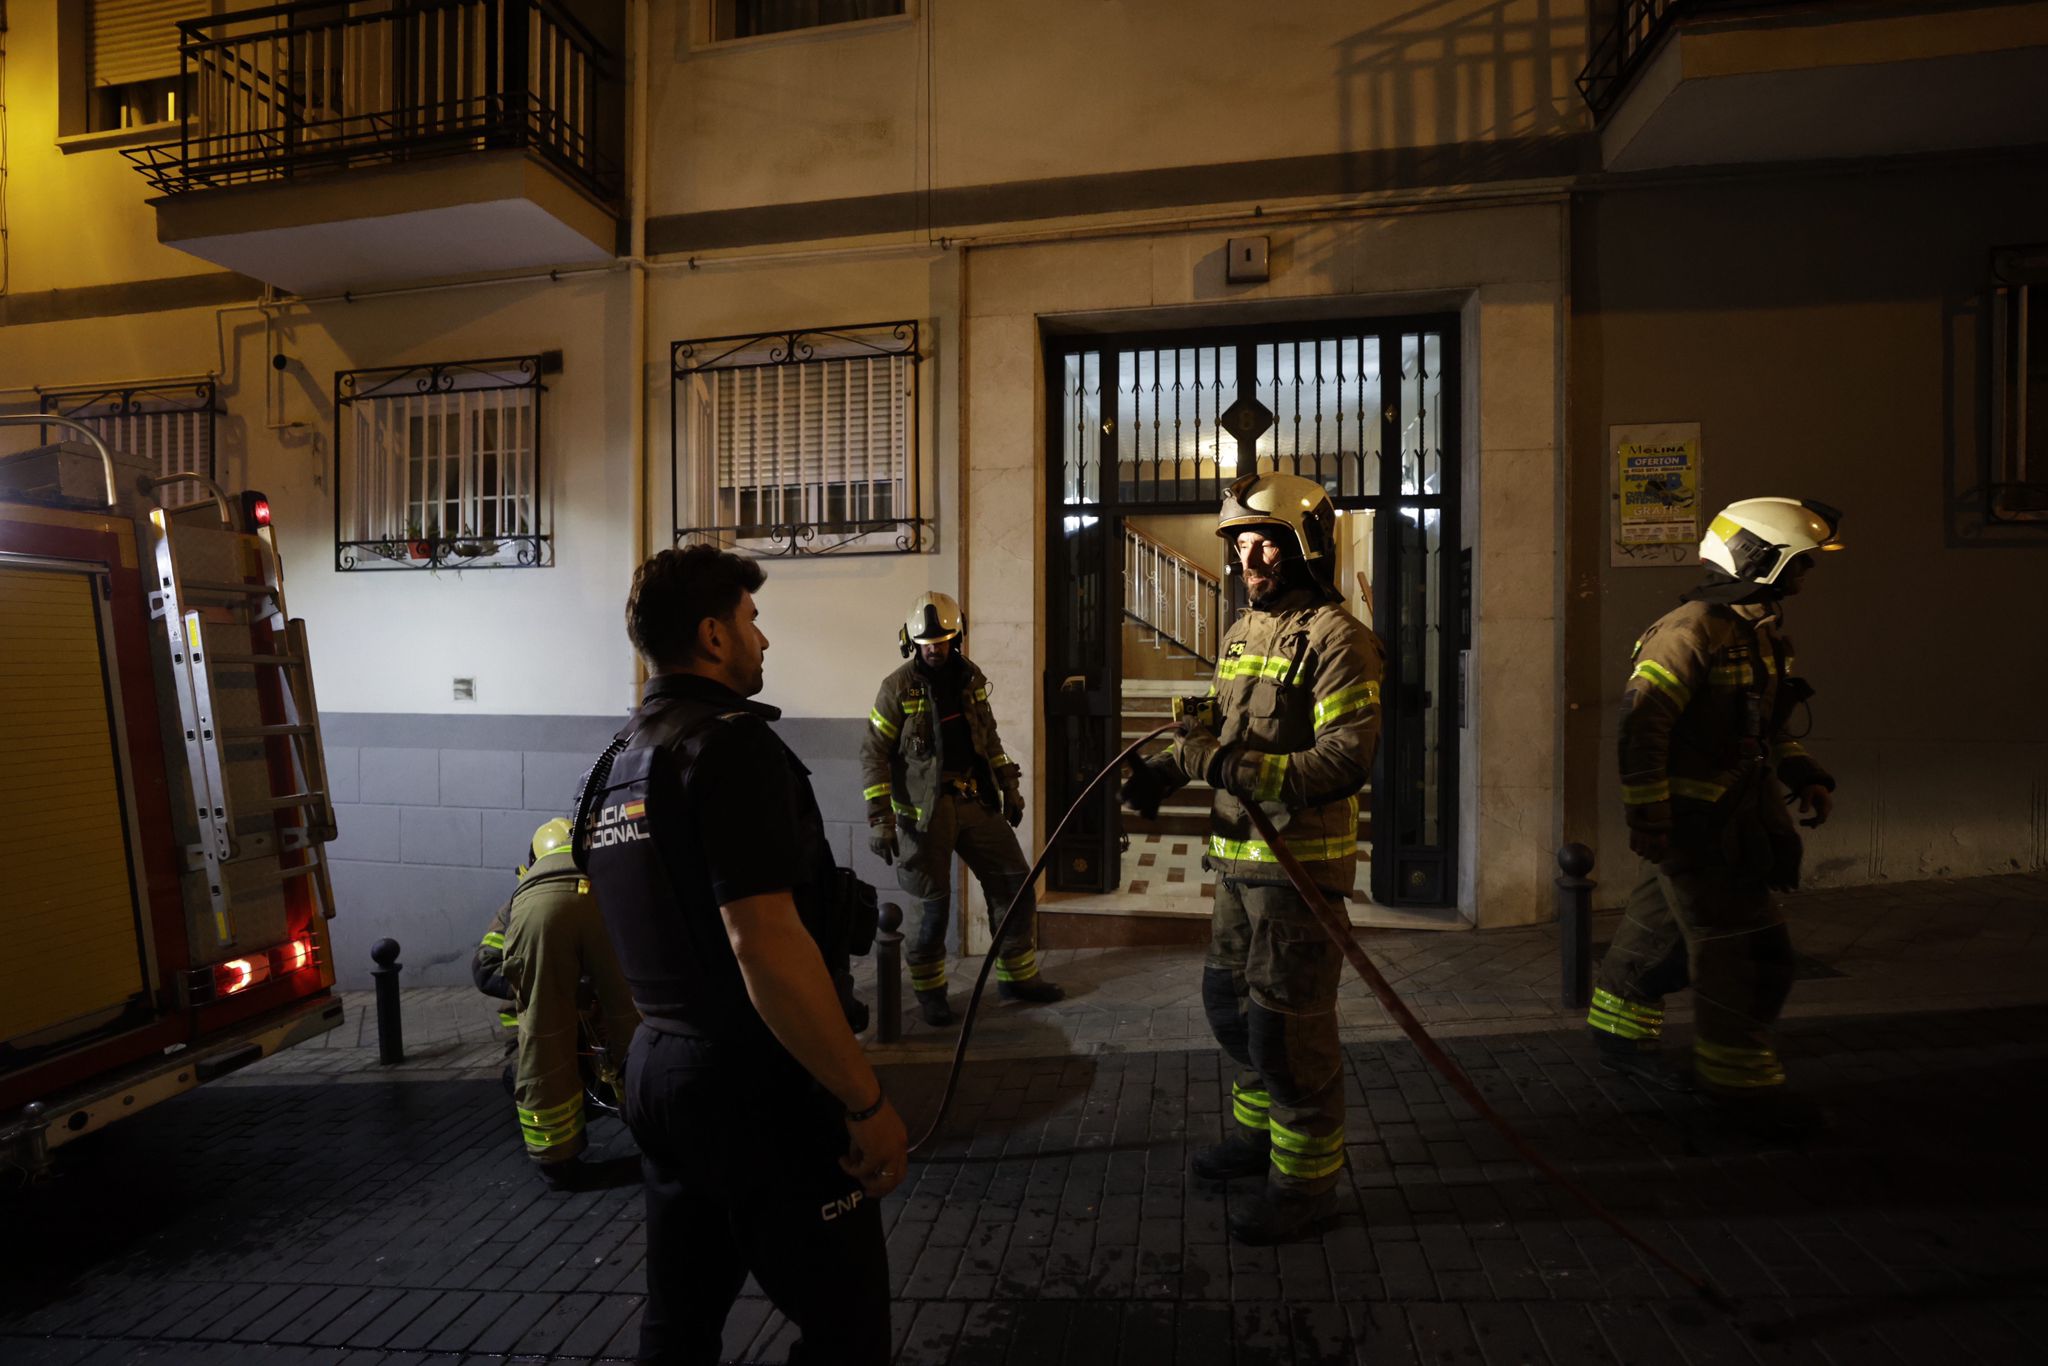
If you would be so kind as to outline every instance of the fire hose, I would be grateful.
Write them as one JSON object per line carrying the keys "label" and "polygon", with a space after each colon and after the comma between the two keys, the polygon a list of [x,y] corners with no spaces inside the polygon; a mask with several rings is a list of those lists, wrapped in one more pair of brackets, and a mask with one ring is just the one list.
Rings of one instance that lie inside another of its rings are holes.
{"label": "fire hose", "polygon": [[[1690,1286],[1702,1298],[1724,1312],[1733,1312],[1735,1304],[1703,1275],[1681,1264],[1613,1214],[1589,1191],[1555,1165],[1488,1103],[1479,1089],[1412,1013],[1358,942],[1347,919],[1316,886],[1260,807],[1247,801],[1244,806],[1261,839],[1272,849],[1283,873],[1395,1023],[1460,1097],[1510,1145],[1536,1172],[1563,1190],[1592,1215]],[[983,992],[1010,924],[1066,828],[1108,774],[1115,773],[1140,747],[1180,725],[1177,721],[1160,726],[1129,744],[1089,781],[1055,827],[999,921],[966,1006],[945,1086],[933,1120],[909,1150],[914,1156],[936,1138],[954,1098]]]}

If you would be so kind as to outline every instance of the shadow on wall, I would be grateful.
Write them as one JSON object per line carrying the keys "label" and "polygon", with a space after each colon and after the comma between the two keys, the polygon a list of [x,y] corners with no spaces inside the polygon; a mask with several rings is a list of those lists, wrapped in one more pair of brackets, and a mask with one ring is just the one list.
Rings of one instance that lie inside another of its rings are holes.
{"label": "shadow on wall", "polygon": [[1342,38],[1333,83],[1336,96],[1337,145],[1345,152],[1340,192],[1357,193],[1396,184],[1472,182],[1507,177],[1526,165],[1531,144],[1555,143],[1576,136],[1587,124],[1570,76],[1584,51],[1585,15],[1578,7],[1560,16],[1548,0],[1435,0]]}

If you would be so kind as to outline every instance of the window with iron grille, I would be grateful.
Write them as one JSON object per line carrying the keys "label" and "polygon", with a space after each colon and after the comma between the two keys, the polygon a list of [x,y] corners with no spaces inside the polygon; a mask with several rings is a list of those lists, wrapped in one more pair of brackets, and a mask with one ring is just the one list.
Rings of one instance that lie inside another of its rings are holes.
{"label": "window with iron grille", "polygon": [[2048,246],[1998,251],[1993,261],[1995,287],[1992,326],[1991,468],[1987,482],[1989,518],[1997,522],[2048,524]]}
{"label": "window with iron grille", "polygon": [[337,375],[337,566],[343,570],[532,567],[552,564],[551,520],[541,481],[543,375],[559,368],[559,354],[346,372]]}
{"label": "window with iron grille", "polygon": [[917,454],[919,330],[915,321],[676,342],[672,347],[672,424],[676,543],[705,542],[759,554],[915,552],[923,547]]}
{"label": "window with iron grille", "polygon": [[[154,381],[150,383],[45,391],[40,396],[40,411],[85,422],[111,449],[133,455],[150,463],[160,475],[189,472],[215,478],[218,409],[214,384],[210,379]],[[45,439],[63,439],[69,433],[54,428]]]}
{"label": "window with iron grille", "polygon": [[906,0],[704,0],[709,10],[710,40],[719,42],[905,15]]}

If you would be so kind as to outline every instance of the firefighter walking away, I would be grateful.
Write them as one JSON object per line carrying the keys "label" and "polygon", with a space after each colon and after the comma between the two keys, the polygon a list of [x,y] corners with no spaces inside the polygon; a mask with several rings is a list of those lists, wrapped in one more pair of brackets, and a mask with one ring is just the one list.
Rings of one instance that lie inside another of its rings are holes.
{"label": "firefighter walking away", "polygon": [[[1839,512],[1821,503],[1775,497],[1737,501],[1714,518],[1700,548],[1707,578],[1646,630],[1636,646],[1623,694],[1619,741],[1621,789],[1631,848],[1646,861],[1615,939],[1599,968],[1588,1024],[1600,1056],[1608,1066],[1673,1090],[1692,1086],[1764,1134],[1795,1134],[1817,1125],[1819,1113],[1788,1090],[1773,1034],[1795,974],[1789,933],[1771,893],[1797,887],[1803,845],[1786,804],[1795,797],[1809,827],[1831,814],[1835,781],[1804,748],[1792,723],[1813,691],[1796,672],[1792,643],[1783,631],[1783,599],[1797,593],[1820,552],[1838,549]],[[1665,996],[1691,983],[1696,1033],[1690,1073],[1667,1071],[1659,1055]]]}

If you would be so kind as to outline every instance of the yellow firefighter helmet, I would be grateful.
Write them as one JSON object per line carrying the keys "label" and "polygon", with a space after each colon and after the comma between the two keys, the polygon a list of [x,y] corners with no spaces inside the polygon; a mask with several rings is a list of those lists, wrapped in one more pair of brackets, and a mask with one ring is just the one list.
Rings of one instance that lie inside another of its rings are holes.
{"label": "yellow firefighter helmet", "polygon": [[554,818],[542,824],[534,831],[530,846],[530,862],[536,862],[550,854],[571,847],[572,829],[569,821],[562,818]]}
{"label": "yellow firefighter helmet", "polygon": [[[1292,474],[1271,473],[1241,477],[1227,488],[1219,513],[1217,535],[1229,543],[1243,530],[1268,529],[1281,531],[1281,544],[1292,543],[1291,549],[1326,581],[1334,575],[1335,511],[1327,491],[1318,482]],[[1228,557],[1234,569],[1236,556]]]}
{"label": "yellow firefighter helmet", "polygon": [[1801,554],[1840,549],[1839,530],[1842,513],[1817,501],[1778,497],[1761,497],[1732,503],[1714,517],[1700,547],[1701,560],[1733,577],[1761,585],[1775,585],[1788,566]]}

